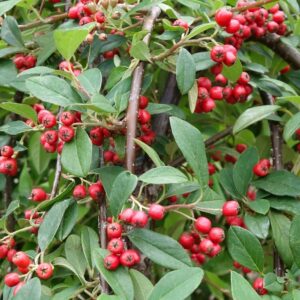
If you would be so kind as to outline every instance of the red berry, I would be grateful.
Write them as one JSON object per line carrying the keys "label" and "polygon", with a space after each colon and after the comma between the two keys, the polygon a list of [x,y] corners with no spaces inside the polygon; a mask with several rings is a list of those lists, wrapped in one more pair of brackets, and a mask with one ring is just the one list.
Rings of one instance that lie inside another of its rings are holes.
{"label": "red berry", "polygon": [[224,57],[224,61],[223,61],[225,65],[229,66],[233,65],[236,61],[237,57],[233,52],[229,51],[225,53]]}
{"label": "red berry", "polygon": [[120,263],[120,261],[119,257],[113,254],[109,255],[104,258],[104,264],[105,268],[109,270],[113,270],[117,269]]}
{"label": "red berry", "polygon": [[43,124],[45,128],[51,128],[55,126],[56,124],[56,118],[53,114],[49,112],[50,113],[45,114],[42,118],[42,124]]}
{"label": "red berry", "polygon": [[247,145],[245,144],[237,144],[235,147],[236,151],[240,153],[242,153],[247,149]]}
{"label": "red berry", "polygon": [[130,267],[131,267],[137,263],[137,258],[135,252],[134,254],[132,250],[125,250],[120,257],[120,262],[123,266]]}
{"label": "red berry", "polygon": [[174,196],[171,196],[167,198],[169,202],[174,203],[178,201],[178,197],[176,195],[172,195]]}
{"label": "red berry", "polygon": [[242,85],[248,84],[248,83],[250,80],[250,75],[246,72],[242,72],[242,75],[241,73],[239,80],[238,78],[238,83]]}
{"label": "red berry", "polygon": [[220,243],[224,240],[225,236],[224,231],[222,228],[217,227],[213,227],[209,232],[209,234],[208,236],[211,241],[218,244],[219,243]]}
{"label": "red berry", "polygon": [[204,217],[198,217],[194,223],[194,226],[198,232],[206,234],[211,230],[211,226],[212,226],[211,222],[208,218]]}
{"label": "red berry", "polygon": [[223,98],[223,88],[219,86],[215,86],[211,88],[209,92],[210,92],[210,97],[215,100],[222,100]]}
{"label": "red berry", "polygon": [[158,204],[151,204],[149,208],[148,214],[150,218],[152,218],[154,220],[162,220],[164,217],[165,211],[164,207]]}
{"label": "red berry", "polygon": [[63,71],[73,71],[74,69],[74,68],[73,64],[67,61],[62,61],[59,65],[59,69]]}
{"label": "red berry", "polygon": [[233,264],[234,267],[238,269],[242,267],[241,264],[240,264],[236,261],[234,261]]}
{"label": "red berry", "polygon": [[240,207],[238,202],[233,200],[232,200],[225,202],[222,208],[222,214],[225,216],[237,216],[239,212]]}
{"label": "red berry", "polygon": [[279,30],[279,26],[278,23],[275,22],[275,21],[272,21],[268,22],[267,26],[267,30],[272,33],[274,33],[278,31]]}
{"label": "red berry", "polygon": [[30,218],[34,219],[38,218],[39,215],[37,211],[31,210],[26,210],[24,213],[24,218],[28,220],[30,220]]}
{"label": "red berry", "polygon": [[4,244],[5,245],[0,245],[0,259],[2,259],[6,258],[7,255],[9,250],[8,246]]}
{"label": "red berry", "polygon": [[150,114],[147,110],[139,109],[138,114],[138,120],[140,124],[144,124],[148,123],[151,119],[151,115]]}
{"label": "red berry", "polygon": [[145,109],[148,105],[149,101],[147,97],[145,96],[140,96],[139,101],[139,108],[141,109]]}
{"label": "red berry", "polygon": [[235,216],[230,216],[226,217],[226,221],[227,223],[228,224],[232,226],[237,226],[242,227],[244,226],[244,222],[242,218]]}
{"label": "red berry", "polygon": [[12,238],[7,238],[2,242],[7,245],[9,249],[10,249],[14,247],[15,247],[16,243],[14,239]]}
{"label": "red berry", "polygon": [[45,142],[43,145],[44,148],[46,152],[50,153],[54,153],[56,151],[57,147],[56,143],[55,145],[48,144],[50,143]]}
{"label": "red berry", "polygon": [[83,185],[79,185],[75,186],[75,187],[73,191],[73,197],[77,199],[82,199],[86,197],[87,195],[86,187]]}
{"label": "red berry", "polygon": [[280,7],[278,3],[276,3],[273,7],[269,9],[269,12],[273,14],[279,11]]}
{"label": "red berry", "polygon": [[16,296],[19,291],[26,283],[23,281],[21,282],[19,282],[15,287],[13,291],[13,295]]}
{"label": "red berry", "polygon": [[119,238],[115,238],[110,240],[107,246],[107,249],[114,254],[121,254],[124,250],[124,245],[123,241]]}
{"label": "red berry", "polygon": [[14,149],[10,146],[7,145],[2,147],[1,148],[0,154],[4,157],[9,158],[11,158],[14,153]]}
{"label": "red berry", "polygon": [[40,218],[35,219],[34,224],[38,226],[32,226],[31,230],[30,228],[31,233],[36,234],[38,233],[39,227],[42,222],[43,222],[43,218],[42,217],[38,217]]}
{"label": "red berry", "polygon": [[283,69],[280,70],[280,74],[284,74],[290,71],[291,69],[290,65],[285,66]]}
{"label": "red berry", "polygon": [[209,175],[211,175],[215,174],[216,170],[216,168],[214,164],[210,163],[208,163],[208,169]]}
{"label": "red berry", "polygon": [[218,45],[213,47],[210,53],[210,56],[212,60],[219,63],[223,61],[225,56],[225,51],[223,46],[220,46]]}
{"label": "red berry", "polygon": [[59,130],[58,134],[60,139],[65,142],[70,142],[74,137],[75,133],[73,127],[63,126],[59,128]]}
{"label": "red berry", "polygon": [[252,271],[248,268],[244,267],[242,267],[242,272],[246,274],[251,272]]}
{"label": "red berry", "polygon": [[273,14],[273,21],[279,24],[283,23],[285,19],[285,16],[283,11],[279,11]]}
{"label": "red berry", "polygon": [[93,19],[91,17],[87,16],[83,17],[82,17],[79,22],[79,24],[80,26],[93,22]]}
{"label": "red berry", "polygon": [[122,227],[119,223],[113,222],[115,223],[108,224],[107,229],[106,227],[107,236],[109,240],[116,238],[120,238],[122,234]]}
{"label": "red berry", "polygon": [[244,102],[247,98],[247,93],[245,87],[242,85],[239,84],[237,85],[233,88],[233,95],[237,102]]}
{"label": "red berry", "polygon": [[48,197],[46,192],[41,188],[34,188],[31,193],[31,200],[36,202],[40,202],[46,200],[47,198]]}
{"label": "red berry", "polygon": [[94,16],[94,17],[97,22],[101,24],[105,22],[106,20],[106,18],[103,12],[98,11]]}
{"label": "red berry", "polygon": [[231,155],[227,154],[226,154],[224,158],[225,160],[226,161],[234,164],[237,160],[237,158]]}
{"label": "red berry", "polygon": [[200,241],[199,247],[201,252],[207,254],[211,253],[214,247],[214,245],[212,241],[208,239],[204,239]]}
{"label": "red berry", "polygon": [[186,31],[187,31],[189,27],[188,23],[180,19],[177,19],[179,20],[175,20],[173,23],[173,26],[177,26],[181,27]]}
{"label": "red berry", "polygon": [[109,151],[104,151],[103,156],[103,158],[106,163],[108,162],[112,162],[115,154],[113,151],[107,150]]}
{"label": "red berry", "polygon": [[208,254],[210,257],[214,257],[218,255],[222,250],[221,246],[218,244],[213,244],[213,248],[211,252]]}
{"label": "red berry", "polygon": [[26,268],[30,265],[31,261],[27,254],[21,251],[17,252],[16,252],[12,259],[12,261],[17,267]]}
{"label": "red berry", "polygon": [[25,67],[29,68],[33,68],[36,65],[37,59],[36,57],[32,55],[27,55],[29,56],[25,57],[25,61],[24,63]]}
{"label": "red berry", "polygon": [[209,78],[205,77],[199,77],[197,81],[198,87],[202,87],[207,89],[205,90],[209,90],[211,88],[212,84]]}
{"label": "red berry", "polygon": [[71,7],[68,12],[68,18],[71,19],[78,19],[79,17],[79,10],[77,6],[73,6],[75,7]]}
{"label": "red berry", "polygon": [[192,234],[186,232],[182,234],[179,239],[179,243],[181,244],[183,248],[187,249],[191,249],[193,247],[195,240]]}
{"label": "red berry", "polygon": [[102,129],[100,127],[96,127],[92,129],[91,128],[90,134],[90,138],[93,144],[99,146],[101,146],[103,142],[103,136]]}
{"label": "red berry", "polygon": [[259,295],[263,295],[268,294],[268,292],[264,287],[264,282],[263,278],[258,277],[258,279],[257,277],[253,283],[253,287]]}
{"label": "red berry", "polygon": [[217,63],[219,64],[214,65],[210,70],[212,74],[217,75],[218,75],[222,72],[223,68],[223,64],[221,63]]}
{"label": "red berry", "polygon": [[261,159],[253,168],[253,173],[258,176],[261,177],[262,177],[266,176],[269,172],[269,170],[271,166],[270,161],[267,159]]}
{"label": "red berry", "polygon": [[16,55],[14,59],[13,60],[14,63],[17,69],[20,69],[24,67],[25,65],[25,57],[22,55]]}
{"label": "red berry", "polygon": [[146,213],[142,211],[135,211],[133,216],[131,220],[131,224],[138,227],[144,227],[146,226],[148,221],[148,217]]}
{"label": "red berry", "polygon": [[63,111],[60,117],[60,121],[66,126],[69,126],[73,124],[75,122],[75,118],[74,114],[68,111],[64,111],[64,113]]}
{"label": "red berry", "polygon": [[232,19],[231,19],[229,23],[226,27],[226,32],[229,33],[233,34],[237,32],[240,28],[240,22],[238,20]]}
{"label": "red berry", "polygon": [[102,183],[100,182],[96,182],[98,183],[91,184],[88,189],[89,194],[92,199],[94,200],[98,200],[102,194],[103,192],[104,194],[104,189]]}
{"label": "red berry", "polygon": [[202,105],[201,103],[203,111],[203,112],[207,113],[210,112],[215,109],[216,105],[214,100],[210,98],[203,100]]}
{"label": "red berry", "polygon": [[222,74],[218,74],[215,78],[215,83],[219,85],[224,86],[227,84],[227,78]]}
{"label": "red berry", "polygon": [[53,274],[53,269],[54,269],[52,264],[46,263],[43,263],[39,264],[36,270],[36,273],[39,278],[45,280],[51,278]]}
{"label": "red berry", "polygon": [[8,158],[2,157],[2,161],[0,163],[0,173],[7,174],[5,175],[15,176],[17,173],[17,163],[16,159],[12,158]]}
{"label": "red berry", "polygon": [[41,143],[44,145],[46,144],[44,143],[47,143],[51,145],[55,145],[58,139],[58,135],[57,131],[53,130],[49,130],[45,132],[44,132],[42,136],[41,135],[41,139],[46,142]]}
{"label": "red berry", "polygon": [[125,222],[130,223],[131,223],[132,218],[135,212],[130,208],[128,208],[126,209],[119,214],[119,219]]}
{"label": "red berry", "polygon": [[16,273],[8,273],[4,278],[4,282],[8,287],[12,287],[17,285],[20,281],[19,275]]}
{"label": "red berry", "polygon": [[222,8],[216,12],[215,16],[215,20],[219,26],[224,27],[228,26],[233,16],[233,13],[225,8]]}
{"label": "red berry", "polygon": [[209,96],[208,90],[206,88],[200,87],[198,89],[198,99],[203,100],[207,99]]}
{"label": "red berry", "polygon": [[7,261],[12,262],[12,259],[14,255],[15,255],[17,251],[14,249],[10,249],[9,251],[8,249],[7,256],[6,257]]}

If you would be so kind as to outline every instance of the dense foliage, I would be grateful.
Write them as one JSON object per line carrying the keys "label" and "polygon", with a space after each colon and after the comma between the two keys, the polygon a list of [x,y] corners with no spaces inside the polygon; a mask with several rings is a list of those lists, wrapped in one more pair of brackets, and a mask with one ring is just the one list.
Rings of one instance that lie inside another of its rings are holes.
{"label": "dense foliage", "polygon": [[1,39],[0,51],[0,297],[4,300],[64,300],[69,299],[128,300],[241,299],[300,300],[299,278],[300,274],[300,158],[300,95],[300,51],[299,3],[294,0],[229,1],[171,0],[79,0],[7,0],[0,2]]}

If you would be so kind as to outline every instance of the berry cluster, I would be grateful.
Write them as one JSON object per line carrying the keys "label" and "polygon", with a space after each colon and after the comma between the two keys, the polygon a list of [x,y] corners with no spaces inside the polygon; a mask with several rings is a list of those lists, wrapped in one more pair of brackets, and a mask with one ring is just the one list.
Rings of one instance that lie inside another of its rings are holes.
{"label": "berry cluster", "polygon": [[261,159],[253,168],[253,173],[258,176],[260,177],[264,177],[264,176],[268,175],[269,171],[271,167],[271,164],[269,159]]}
{"label": "berry cluster", "polygon": [[238,202],[234,200],[227,200],[223,205],[222,209],[222,213],[225,218],[227,224],[231,226],[238,226],[246,228],[245,227],[245,226],[243,218],[238,216],[240,210],[240,206]]}
{"label": "berry cluster", "polygon": [[18,54],[14,57],[13,61],[16,67],[19,71],[20,72],[24,71],[31,68],[35,67],[37,60],[37,58],[33,55],[27,55],[27,56],[23,54]]}
{"label": "berry cluster", "polygon": [[179,238],[179,242],[182,246],[184,248],[189,251],[192,259],[194,261],[198,264],[202,264],[206,261],[206,256],[210,257],[214,257],[220,253],[222,249],[221,244],[225,238],[225,234],[223,229],[219,227],[212,227],[212,223],[207,217],[200,216],[195,220],[194,225],[195,230],[188,232],[183,233]]}
{"label": "berry cluster", "polygon": [[10,146],[6,145],[0,148],[0,173],[3,174],[11,176],[15,176],[17,173],[18,166],[17,165],[17,160],[13,157],[14,155],[14,149]]}
{"label": "berry cluster", "polygon": [[102,184],[99,180],[98,182],[91,184],[87,189],[85,185],[81,184],[80,185],[76,185],[73,191],[73,197],[78,200],[83,199],[88,196],[89,196],[94,200],[99,200],[100,196],[104,193],[104,189]]}

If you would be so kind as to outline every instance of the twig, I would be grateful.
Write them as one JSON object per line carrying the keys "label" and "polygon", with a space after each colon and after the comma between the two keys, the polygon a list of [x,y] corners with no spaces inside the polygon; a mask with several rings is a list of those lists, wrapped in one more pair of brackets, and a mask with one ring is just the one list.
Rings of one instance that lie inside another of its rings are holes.
{"label": "twig", "polygon": [[259,1],[250,3],[247,5],[239,7],[235,7],[230,10],[233,12],[242,12],[252,8],[259,7],[260,7],[267,4],[274,2],[277,2],[277,0],[263,0]]}
{"label": "twig", "polygon": [[[283,169],[282,150],[283,141],[282,136],[282,129],[279,122],[274,121],[269,121],[269,124],[271,133],[272,151],[272,155],[273,165],[276,171]],[[274,265],[277,276],[284,276],[284,265],[277,250],[274,245],[273,254],[274,252]],[[273,96],[268,93],[264,91],[260,90],[260,94],[262,101],[264,105],[273,105]]]}
{"label": "twig", "polygon": [[[145,64],[144,62],[140,62],[134,71],[133,76],[130,95],[129,102],[126,119],[127,121],[126,147],[126,167],[129,171],[134,172],[135,154],[135,142],[134,140],[136,136],[137,119],[139,99],[143,78]],[[158,17],[161,11],[159,7],[153,7],[147,16],[144,21],[143,30],[147,31],[148,33],[143,40],[146,44],[149,44],[150,40],[151,33],[153,29],[156,18]]]}

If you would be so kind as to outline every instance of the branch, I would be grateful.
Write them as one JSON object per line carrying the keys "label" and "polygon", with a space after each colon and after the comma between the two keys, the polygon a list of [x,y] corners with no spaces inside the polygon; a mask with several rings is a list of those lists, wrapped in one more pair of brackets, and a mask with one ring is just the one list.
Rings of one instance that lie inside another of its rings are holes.
{"label": "branch", "polygon": [[252,8],[259,7],[260,7],[267,4],[274,2],[277,2],[277,0],[263,0],[259,1],[250,3],[247,5],[240,7],[235,7],[230,10],[233,12],[242,12]]}
{"label": "branch", "polygon": [[[279,122],[273,121],[269,121],[269,124],[271,133],[272,151],[272,155],[273,165],[275,169],[275,170],[279,170],[283,169],[283,164],[282,147],[283,143],[282,134],[282,129]],[[284,265],[275,247],[274,248],[274,261],[275,271],[277,275],[278,276],[284,276]],[[273,105],[273,96],[268,93],[264,91],[260,90],[260,94],[262,101],[264,105]]]}
{"label": "branch", "polygon": [[[126,146],[126,167],[130,172],[134,172],[135,154],[135,142],[134,140],[136,136],[137,118],[138,109],[140,92],[141,92],[144,70],[145,64],[144,62],[140,62],[134,71],[133,76],[129,101],[129,104],[126,117],[127,123]],[[143,30],[148,31],[148,34],[144,37],[143,41],[148,45],[150,41],[151,33],[153,29],[155,21],[159,15],[161,11],[159,7],[153,7],[147,16],[144,21]]]}

